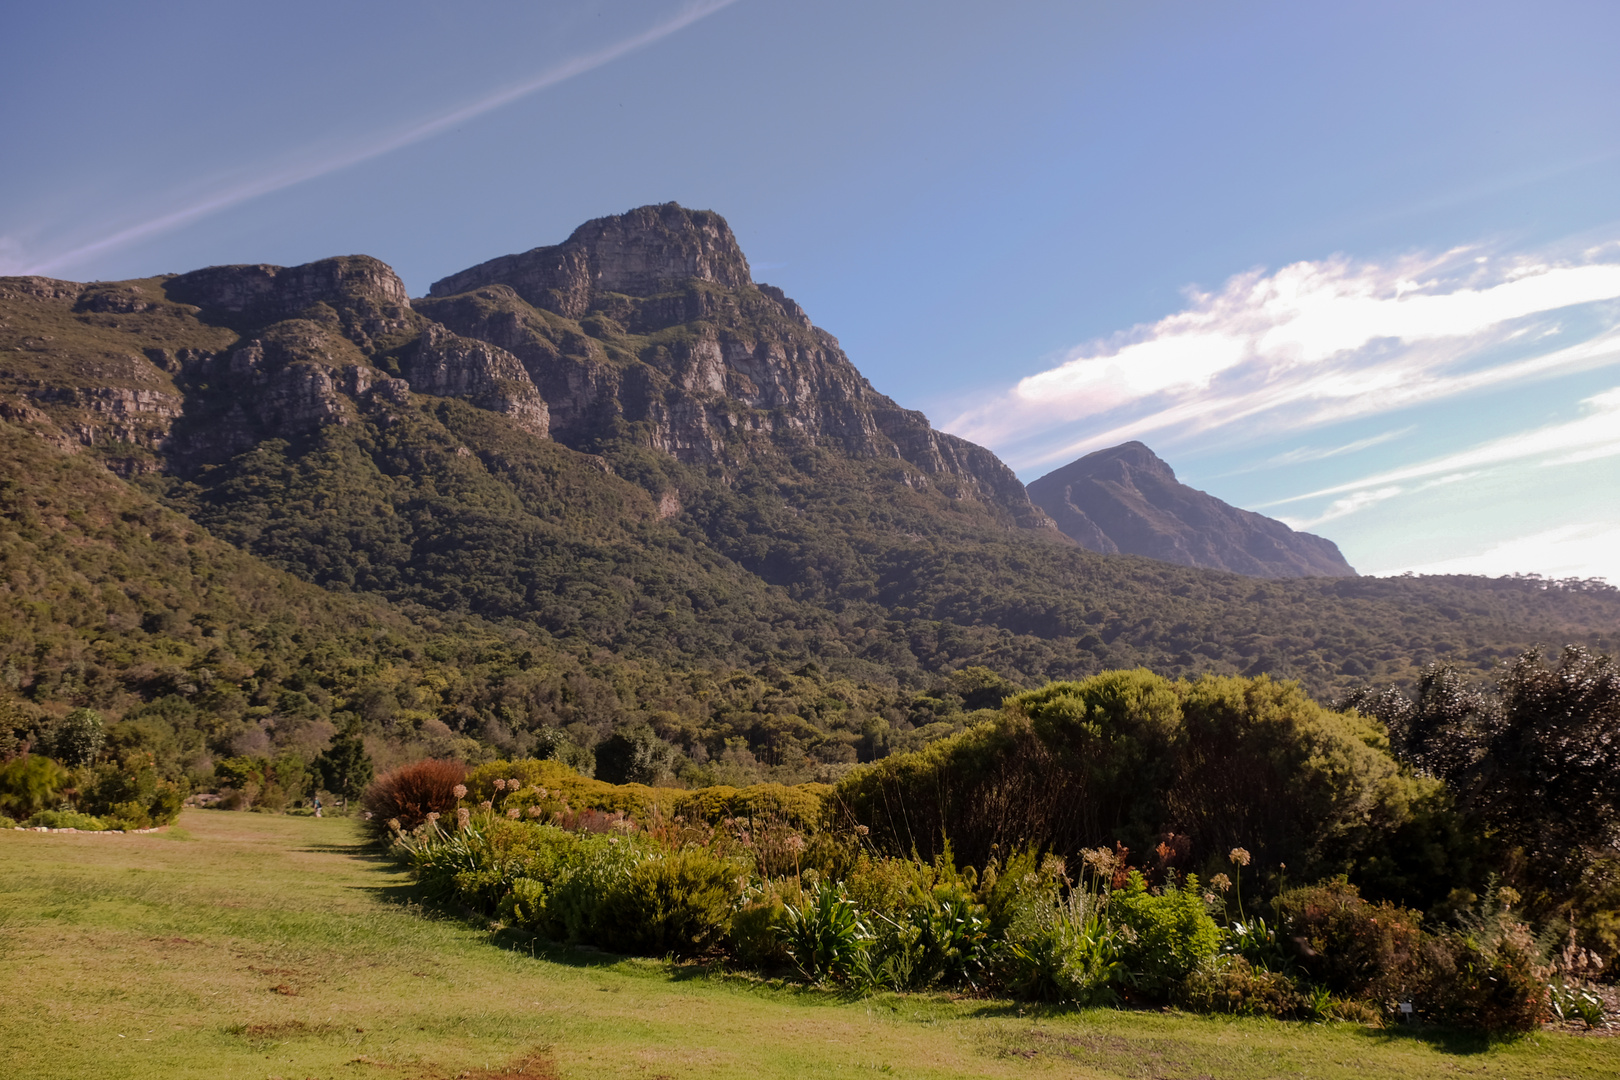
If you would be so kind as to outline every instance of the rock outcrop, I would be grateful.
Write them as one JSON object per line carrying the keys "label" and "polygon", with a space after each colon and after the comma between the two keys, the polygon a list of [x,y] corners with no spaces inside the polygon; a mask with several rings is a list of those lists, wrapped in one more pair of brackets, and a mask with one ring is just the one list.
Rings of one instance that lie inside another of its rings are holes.
{"label": "rock outcrop", "polygon": [[981,503],[1017,526],[1052,530],[1012,472],[987,450],[931,428],[925,417],[872,390],[830,334],[815,327],[799,305],[772,286],[755,284],[729,227],[717,214],[665,204],[588,222],[562,244],[494,259],[437,282],[415,309],[460,335],[490,343],[519,359],[549,407],[552,438],[586,451],[624,424],[641,425],[652,447],[689,464],[735,469],[766,451],[822,447],[856,458],[904,461],[904,482]]}
{"label": "rock outcrop", "polygon": [[366,256],[333,257],[293,267],[258,264],[210,267],[173,277],[164,286],[169,299],[199,307],[204,315],[223,316],[231,321],[260,326],[303,315],[310,307],[322,303],[335,310],[349,309],[400,320],[410,307],[407,289],[392,269],[379,260]]}
{"label": "rock outcrop", "polygon": [[517,425],[538,436],[547,437],[549,426],[549,409],[521,362],[515,356],[489,343],[455,335],[437,324],[429,324],[416,343],[405,350],[399,365],[412,390],[431,395],[462,398],[479,407],[508,415]]}
{"label": "rock outcrop", "polygon": [[1227,570],[1256,577],[1355,576],[1332,540],[1294,530],[1278,520],[1238,508],[1179,482],[1170,466],[1143,444],[1133,441],[1085,456],[1030,483],[1029,496],[1076,542],[1092,551],[1140,555],[1182,565]]}
{"label": "rock outcrop", "polygon": [[587,313],[600,293],[649,296],[670,290],[689,280],[703,281],[734,289],[751,284],[750,269],[726,221],[711,211],[692,211],[672,203],[638,208],[625,214],[595,219],[580,226],[564,243],[493,259],[433,283],[429,295],[442,298],[497,283],[508,285],[529,304],[575,319]]}

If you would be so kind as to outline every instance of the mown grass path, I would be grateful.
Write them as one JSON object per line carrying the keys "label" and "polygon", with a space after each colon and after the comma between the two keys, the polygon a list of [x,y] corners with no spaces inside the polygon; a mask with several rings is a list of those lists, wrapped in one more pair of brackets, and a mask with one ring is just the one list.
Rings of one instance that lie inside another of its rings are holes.
{"label": "mown grass path", "polygon": [[888,996],[854,999],[584,953],[529,955],[455,919],[430,918],[410,905],[404,876],[357,845],[351,822],[190,810],[169,834],[110,836],[0,832],[0,1076],[17,1080],[412,1078],[509,1075],[636,1078],[967,1077],[1346,1077],[1612,1077],[1620,1075],[1620,1041],[1547,1034],[1497,1045],[1339,1025],[1319,1026],[1154,1013],[1022,1011],[1005,1003]]}

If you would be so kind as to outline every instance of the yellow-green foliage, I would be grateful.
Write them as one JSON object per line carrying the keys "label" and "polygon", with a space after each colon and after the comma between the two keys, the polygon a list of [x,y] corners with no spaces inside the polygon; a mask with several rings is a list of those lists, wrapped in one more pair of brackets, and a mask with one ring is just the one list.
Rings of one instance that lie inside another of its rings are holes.
{"label": "yellow-green foliage", "polygon": [[1436,784],[1413,776],[1394,760],[1380,726],[1354,713],[1336,713],[1314,702],[1296,685],[1259,677],[1213,676],[1173,682],[1139,668],[1054,684],[1010,698],[1000,716],[917,753],[894,756],[854,772],[837,786],[831,804],[841,818],[869,825],[874,841],[892,850],[937,853],[947,837],[970,864],[1030,844],[1066,853],[1122,841],[1141,858],[1171,831],[1184,838],[1184,870],[1221,858],[1233,847],[1248,847],[1263,868],[1286,862],[1296,874],[1344,871],[1413,816],[1414,805],[1434,796]]}
{"label": "yellow-green foliage", "polygon": [[[575,810],[597,810],[609,813],[622,813],[643,822],[679,817],[716,824],[730,817],[780,822],[810,832],[820,827],[823,801],[834,789],[826,784],[759,784],[738,788],[723,785],[693,790],[633,784],[616,785],[584,776],[558,761],[527,759],[515,761],[498,760],[475,768],[466,779],[470,801],[497,800],[494,780],[517,780],[519,795],[501,803],[501,807],[541,805],[549,811],[562,801]],[[530,789],[537,787],[548,792],[544,800]]]}
{"label": "yellow-green foliage", "polygon": [[723,785],[682,792],[673,806],[674,814],[715,825],[728,818],[780,822],[805,831],[813,831],[820,828],[825,798],[833,791],[832,785],[809,783],[789,786],[778,783],[766,783],[737,788]]}

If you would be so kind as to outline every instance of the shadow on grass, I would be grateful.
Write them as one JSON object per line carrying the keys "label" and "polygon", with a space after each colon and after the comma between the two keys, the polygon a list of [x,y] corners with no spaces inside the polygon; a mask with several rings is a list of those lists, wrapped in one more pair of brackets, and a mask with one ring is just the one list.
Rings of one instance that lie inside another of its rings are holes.
{"label": "shadow on grass", "polygon": [[312,843],[296,849],[299,853],[333,854],[368,862],[393,864],[393,860],[382,849],[367,841]]}
{"label": "shadow on grass", "polygon": [[1363,1038],[1385,1045],[1406,1042],[1422,1043],[1439,1052],[1459,1056],[1477,1055],[1518,1042],[1525,1038],[1526,1034],[1495,1034],[1424,1025],[1404,1025],[1380,1029],[1361,1027],[1356,1029],[1356,1033]]}

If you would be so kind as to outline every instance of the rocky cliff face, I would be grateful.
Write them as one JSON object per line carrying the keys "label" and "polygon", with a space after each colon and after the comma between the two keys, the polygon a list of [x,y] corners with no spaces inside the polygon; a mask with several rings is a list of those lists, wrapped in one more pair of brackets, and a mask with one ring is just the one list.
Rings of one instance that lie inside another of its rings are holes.
{"label": "rocky cliff face", "polygon": [[[245,265],[213,267],[169,278],[87,285],[41,279],[0,280],[1,337],[10,332],[25,353],[71,343],[32,380],[27,363],[0,369],[0,406],[53,426],[59,441],[129,448],[122,472],[162,468],[188,476],[270,439],[294,440],[406,406],[411,394],[461,398],[529,432],[592,455],[626,439],[713,473],[723,485],[750,467],[786,475],[794,456],[810,449],[895,466],[890,479],[975,506],[1001,524],[1059,535],[1013,474],[991,452],[932,428],[925,417],[874,391],[830,336],[777,288],[752,283],[748,263],[724,219],[666,203],[588,222],[561,244],[498,258],[441,280],[414,306],[393,270],[366,255],[331,258],[299,266]],[[83,377],[63,377],[78,363]]]}
{"label": "rocky cliff face", "polygon": [[1257,577],[1351,576],[1355,574],[1331,540],[1294,530],[1279,521],[1238,508],[1179,482],[1170,466],[1139,441],[1092,453],[1029,484],[1029,496],[1075,541],[1092,551],[1141,555],[1183,565],[1227,570]]}
{"label": "rocky cliff face", "polygon": [[689,464],[731,469],[767,451],[821,446],[855,458],[903,461],[905,482],[978,502],[1019,526],[1051,529],[1010,470],[985,449],[932,429],[923,414],[903,409],[871,388],[829,334],[813,326],[801,308],[775,287],[755,284],[730,229],[718,215],[665,204],[586,223],[563,244],[495,259],[437,282],[415,309],[461,335],[490,343],[518,357],[549,407],[553,438],[587,451],[628,423],[646,430],[646,444]]}
{"label": "rocky cliff face", "polygon": [[734,289],[751,284],[749,267],[726,221],[710,211],[692,211],[671,203],[638,208],[625,214],[592,220],[579,227],[564,243],[494,259],[439,280],[430,288],[430,296],[445,297],[498,283],[508,285],[529,304],[575,319],[585,315],[601,293],[647,296],[669,291],[687,281],[703,281]]}
{"label": "rocky cliff face", "polygon": [[41,278],[0,279],[0,349],[16,360],[0,362],[0,418],[32,425],[57,445],[92,449],[123,475],[165,469],[185,474],[249,449],[266,438],[292,439],[409,405],[412,393],[459,398],[506,416],[528,433],[545,438],[549,420],[544,402],[518,359],[484,342],[464,339],[414,313],[401,279],[377,259],[355,255],[291,267],[256,265],[212,267],[176,277],[84,285]]}
{"label": "rocky cliff face", "polygon": [[431,322],[413,345],[404,351],[400,361],[401,371],[413,391],[437,396],[462,398],[479,407],[508,415],[518,426],[538,436],[547,437],[549,429],[549,409],[521,362],[513,355],[486,342],[461,337]]}

